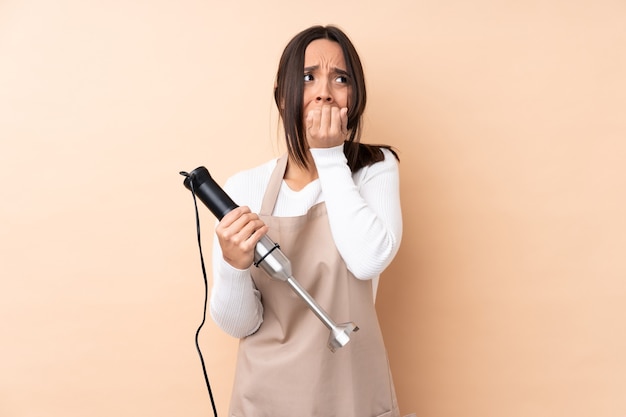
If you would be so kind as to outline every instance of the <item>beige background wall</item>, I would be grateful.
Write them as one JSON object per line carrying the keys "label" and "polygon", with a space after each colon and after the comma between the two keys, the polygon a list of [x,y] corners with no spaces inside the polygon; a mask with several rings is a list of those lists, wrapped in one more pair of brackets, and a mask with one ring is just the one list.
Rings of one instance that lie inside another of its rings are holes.
{"label": "beige background wall", "polygon": [[[177,172],[205,164],[218,181],[279,154],[271,90],[278,56],[289,37],[311,24],[337,23],[349,33],[364,59],[370,94],[365,141],[390,143],[400,149],[405,235],[401,252],[380,283],[378,306],[403,413],[416,412],[419,417],[620,417],[626,416],[626,116],[626,3],[620,0],[578,1],[356,1],[280,2],[146,1],[0,0],[0,383],[1,417],[210,416],[210,406],[192,338],[202,314],[203,287],[195,238],[193,204]],[[201,339],[220,414],[226,415],[237,342],[207,323]],[[213,217],[201,209],[206,254],[210,251]]]}

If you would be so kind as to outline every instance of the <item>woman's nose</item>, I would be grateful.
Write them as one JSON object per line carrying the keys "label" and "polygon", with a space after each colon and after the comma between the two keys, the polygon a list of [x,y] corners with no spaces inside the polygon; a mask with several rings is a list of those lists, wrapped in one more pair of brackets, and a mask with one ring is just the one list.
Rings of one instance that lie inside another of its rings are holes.
{"label": "woman's nose", "polygon": [[319,89],[317,93],[316,100],[316,102],[320,103],[323,102],[328,103],[332,103],[333,99],[329,86],[327,82],[320,82]]}
{"label": "woman's nose", "polygon": [[322,103],[320,102],[332,103],[333,100],[331,95],[329,94],[321,94],[316,97],[316,101]]}

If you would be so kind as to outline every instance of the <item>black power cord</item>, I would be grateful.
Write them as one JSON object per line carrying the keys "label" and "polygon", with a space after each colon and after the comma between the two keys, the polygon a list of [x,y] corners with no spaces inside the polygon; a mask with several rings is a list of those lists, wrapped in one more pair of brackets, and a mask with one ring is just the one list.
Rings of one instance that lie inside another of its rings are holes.
{"label": "black power cord", "polygon": [[197,239],[200,256],[201,265],[204,283],[204,304],[202,321],[197,330],[195,336],[195,343],[202,367],[204,377],[210,398],[214,416],[217,417],[217,411],[207,372],[205,362],[201,350],[199,342],[199,335],[206,321],[206,317],[208,301],[208,283],[201,242],[200,221],[196,197],[194,189],[194,183],[192,175],[181,170],[180,174],[191,179],[190,183],[191,191],[193,198],[195,211],[196,221]]}

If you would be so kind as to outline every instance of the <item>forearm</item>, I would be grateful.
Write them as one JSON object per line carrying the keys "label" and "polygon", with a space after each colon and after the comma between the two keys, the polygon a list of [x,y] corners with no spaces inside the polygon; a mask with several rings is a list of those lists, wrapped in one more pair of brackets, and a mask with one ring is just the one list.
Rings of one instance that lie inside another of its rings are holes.
{"label": "forearm", "polygon": [[397,252],[401,240],[402,224],[399,195],[399,182],[396,162],[388,159],[363,169],[370,170],[355,174],[361,176],[358,187],[348,166],[341,147],[311,150],[316,164],[327,208],[331,230],[336,246],[350,270],[357,278],[368,279],[379,275],[389,264]]}
{"label": "forearm", "polygon": [[210,312],[211,316],[218,326],[227,333],[235,337],[240,338],[247,336],[255,332],[262,323],[263,311],[259,292],[256,288],[248,270],[242,270],[236,269],[229,265],[223,260],[219,244],[215,238],[213,252],[213,284],[210,302]]}

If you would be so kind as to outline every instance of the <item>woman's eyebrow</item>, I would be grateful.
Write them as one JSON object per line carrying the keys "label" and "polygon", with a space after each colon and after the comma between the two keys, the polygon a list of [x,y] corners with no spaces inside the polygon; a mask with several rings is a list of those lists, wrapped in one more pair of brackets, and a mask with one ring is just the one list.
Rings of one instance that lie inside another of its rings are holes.
{"label": "woman's eyebrow", "polygon": [[[337,67],[335,67],[331,70],[335,73],[343,75],[349,75],[347,71]],[[313,66],[305,67],[304,70],[304,72],[313,72],[319,69],[320,67],[319,65],[315,65]]]}

